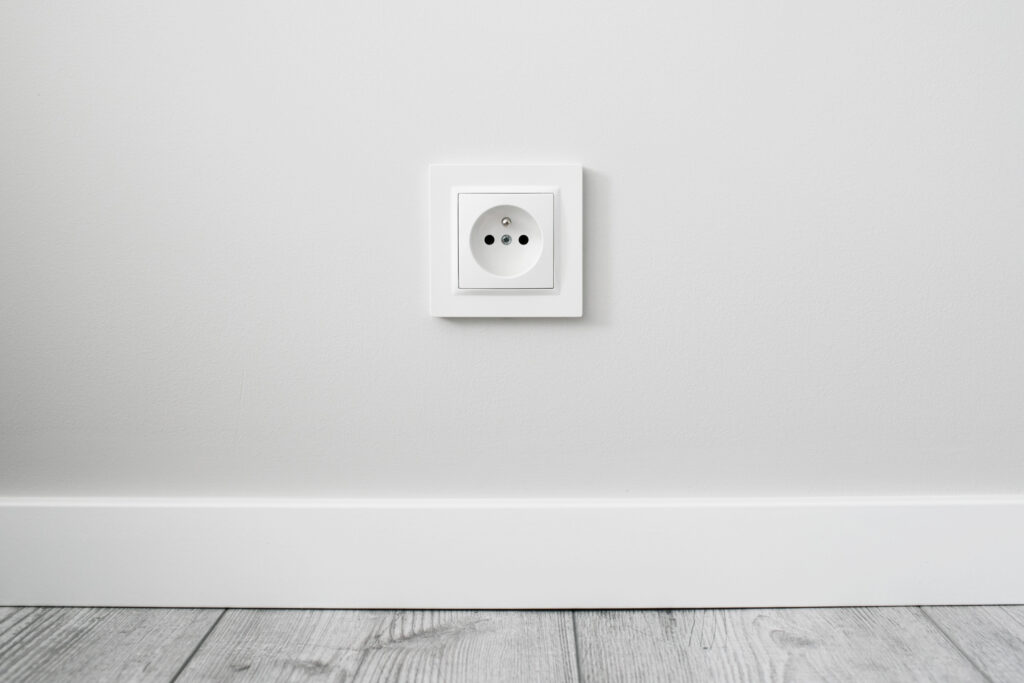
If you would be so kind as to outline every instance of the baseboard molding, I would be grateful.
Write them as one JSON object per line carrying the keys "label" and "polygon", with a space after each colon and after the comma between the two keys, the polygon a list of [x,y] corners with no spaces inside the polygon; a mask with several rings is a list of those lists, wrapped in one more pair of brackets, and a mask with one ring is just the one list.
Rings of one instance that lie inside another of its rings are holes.
{"label": "baseboard molding", "polygon": [[68,499],[0,498],[0,604],[372,608],[622,608],[1024,603],[1024,496],[875,498],[463,500],[354,500]]}

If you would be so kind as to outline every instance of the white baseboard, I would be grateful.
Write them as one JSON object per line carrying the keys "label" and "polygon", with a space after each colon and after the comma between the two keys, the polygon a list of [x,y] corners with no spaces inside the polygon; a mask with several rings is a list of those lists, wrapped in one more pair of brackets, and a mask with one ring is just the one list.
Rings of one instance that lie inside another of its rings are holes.
{"label": "white baseboard", "polygon": [[703,607],[1024,603],[1024,497],[954,497],[773,499],[361,500],[62,499],[0,498],[0,604],[369,608],[552,608]]}

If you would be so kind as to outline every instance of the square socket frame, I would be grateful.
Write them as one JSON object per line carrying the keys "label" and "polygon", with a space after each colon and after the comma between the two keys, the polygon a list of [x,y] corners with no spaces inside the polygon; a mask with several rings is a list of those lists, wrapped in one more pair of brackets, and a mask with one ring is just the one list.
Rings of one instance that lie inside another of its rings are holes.
{"label": "square socket frame", "polygon": [[[439,164],[430,166],[430,313],[436,317],[581,317],[582,311],[582,168],[579,164],[498,166],[485,165]],[[505,194],[542,193],[553,195],[553,287],[534,289],[459,289],[459,254],[458,193]]]}

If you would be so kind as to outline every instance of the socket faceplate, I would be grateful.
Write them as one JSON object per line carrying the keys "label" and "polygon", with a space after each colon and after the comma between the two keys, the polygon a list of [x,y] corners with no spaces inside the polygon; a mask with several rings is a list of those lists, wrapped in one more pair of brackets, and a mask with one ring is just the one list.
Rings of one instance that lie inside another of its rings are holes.
{"label": "socket faceplate", "polygon": [[580,165],[525,166],[431,165],[430,170],[430,312],[435,317],[578,317],[582,315],[582,169]]}
{"label": "socket faceplate", "polygon": [[550,289],[554,287],[553,256],[555,246],[554,233],[554,195],[549,193],[458,193],[458,285],[460,289]]}

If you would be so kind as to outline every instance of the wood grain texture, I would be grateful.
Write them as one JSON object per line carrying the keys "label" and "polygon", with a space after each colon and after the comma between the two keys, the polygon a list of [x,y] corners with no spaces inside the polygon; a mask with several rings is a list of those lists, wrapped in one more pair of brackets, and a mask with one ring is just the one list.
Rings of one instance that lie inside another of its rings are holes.
{"label": "wood grain texture", "polygon": [[16,622],[0,634],[0,681],[89,683],[107,681],[166,682],[172,679],[202,640],[220,614],[221,610],[163,609],[26,608],[15,614]]}
{"label": "wood grain texture", "polygon": [[995,683],[1018,683],[1024,680],[1024,606],[981,606],[977,607],[925,607],[924,611],[973,663]]}
{"label": "wood grain texture", "polygon": [[577,680],[571,615],[565,612],[395,611],[346,611],[230,610],[181,674],[179,683],[222,681],[297,682],[306,681],[379,681],[418,682],[499,681],[564,682]]}
{"label": "wood grain texture", "polygon": [[917,608],[827,608],[823,609],[790,609],[594,612],[577,612],[576,621],[581,679],[584,683],[611,681],[764,681],[783,682],[830,681],[882,682],[901,681],[944,681],[960,683],[985,680],[979,671],[965,659]]}
{"label": "wood grain texture", "polygon": [[0,607],[0,633],[1,633],[11,626],[16,620],[16,614],[24,608],[14,607]]}

